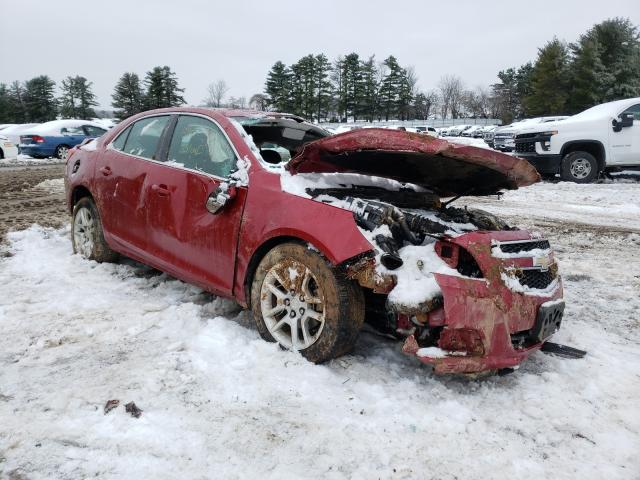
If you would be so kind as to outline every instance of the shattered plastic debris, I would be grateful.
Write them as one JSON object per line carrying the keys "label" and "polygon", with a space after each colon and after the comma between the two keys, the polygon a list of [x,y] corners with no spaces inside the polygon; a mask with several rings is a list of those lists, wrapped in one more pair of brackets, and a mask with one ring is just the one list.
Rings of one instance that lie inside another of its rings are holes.
{"label": "shattered plastic debris", "polygon": [[107,401],[104,407],[104,412],[105,416],[107,414],[114,409],[117,408],[120,403],[121,402],[117,399],[113,399]]}
{"label": "shattered plastic debris", "polygon": [[125,410],[126,412],[131,414],[133,417],[138,418],[142,415],[143,410],[139,409],[135,404],[134,402],[129,402],[129,403],[125,405]]}

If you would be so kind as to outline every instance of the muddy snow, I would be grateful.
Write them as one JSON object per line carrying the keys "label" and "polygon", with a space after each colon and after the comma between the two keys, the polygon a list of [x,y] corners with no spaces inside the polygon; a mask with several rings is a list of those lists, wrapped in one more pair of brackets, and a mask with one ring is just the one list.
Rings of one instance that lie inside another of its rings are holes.
{"label": "muddy snow", "polygon": [[[0,477],[37,479],[114,478],[303,478],[344,479],[401,478],[637,479],[640,472],[640,259],[639,184],[580,185],[544,184],[473,203],[541,232],[552,241],[565,282],[567,308],[562,328],[554,340],[589,351],[583,360],[567,360],[537,352],[512,375],[476,380],[435,376],[429,368],[399,352],[400,344],[363,332],[354,353],[320,367],[260,339],[248,314],[231,303],[133,262],[97,264],[72,255],[68,230],[37,227],[10,233],[0,265]],[[132,401],[144,412],[136,419],[123,406]],[[119,399],[120,405],[105,415],[106,401]],[[50,180],[39,189],[56,188]]]}

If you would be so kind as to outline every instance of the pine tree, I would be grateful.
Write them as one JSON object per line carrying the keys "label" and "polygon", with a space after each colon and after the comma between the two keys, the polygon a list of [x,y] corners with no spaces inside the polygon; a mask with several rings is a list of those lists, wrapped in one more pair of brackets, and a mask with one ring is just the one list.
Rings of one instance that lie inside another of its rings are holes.
{"label": "pine tree", "polygon": [[567,45],[555,38],[539,50],[539,54],[531,74],[531,94],[525,97],[524,103],[530,115],[546,115],[563,113],[566,109],[568,94],[568,52]]}
{"label": "pine tree", "polygon": [[4,83],[0,83],[0,123],[14,123],[11,115],[10,108],[10,104],[9,91],[7,85]]}
{"label": "pine tree", "polygon": [[601,48],[596,38],[581,36],[579,42],[570,46],[573,56],[570,72],[569,87],[569,96],[567,106],[567,113],[577,113],[604,101],[607,85],[612,84],[612,75],[605,68],[601,61]]}
{"label": "pine tree", "polygon": [[8,90],[8,115],[12,119],[11,123],[26,123],[28,119],[27,118],[25,102],[25,90],[23,84],[18,81],[13,81]]}
{"label": "pine tree", "polygon": [[185,102],[184,97],[181,95],[185,90],[179,87],[178,80],[176,73],[171,71],[169,66],[162,67],[163,77],[164,95],[165,107],[173,107],[183,105]]}
{"label": "pine tree", "polygon": [[599,48],[599,56],[601,67],[600,73],[604,72],[609,73],[607,77],[601,78],[601,86],[604,94],[601,101],[608,101],[640,95],[640,45],[638,29],[629,19],[613,18],[596,25],[585,34],[586,39],[592,39],[596,41]]}
{"label": "pine tree", "polygon": [[115,117],[122,120],[138,113],[144,110],[144,96],[139,77],[136,73],[125,72],[121,77],[115,87],[112,97],[112,105],[115,109]]}
{"label": "pine tree", "polygon": [[316,119],[319,123],[323,117],[326,119],[331,105],[332,85],[329,79],[331,68],[331,64],[325,54],[320,54],[315,56],[315,91],[314,98]]}
{"label": "pine tree", "polygon": [[291,80],[292,74],[290,69],[282,62],[278,61],[273,66],[267,75],[267,79],[265,85],[265,93],[268,99],[269,106],[277,111],[284,112],[288,112],[292,111],[292,103]]}
{"label": "pine tree", "polygon": [[162,67],[158,66],[147,72],[144,82],[147,89],[144,97],[146,109],[151,109],[173,107],[181,105],[185,103],[184,99],[180,94],[185,90],[178,87],[178,82],[176,74],[167,66]]}
{"label": "pine tree", "polygon": [[46,75],[42,75],[31,79],[26,82],[24,96],[23,96],[26,114],[26,120],[34,122],[44,122],[52,120],[56,118],[57,110],[57,104],[54,93],[55,89],[55,82]]}
{"label": "pine tree", "polygon": [[406,71],[400,67],[395,56],[389,56],[383,63],[387,69],[387,73],[382,80],[380,88],[380,105],[386,121],[398,114],[399,108],[405,104],[407,97],[407,92]]}
{"label": "pine tree", "polygon": [[362,74],[362,98],[361,113],[369,122],[373,121],[377,113],[378,105],[378,84],[377,80],[378,76],[378,70],[375,61],[375,56],[370,56],[368,60],[363,62],[361,66]]}
{"label": "pine tree", "polygon": [[91,90],[92,82],[88,82],[86,78],[81,76],[70,77],[70,76],[62,81],[62,96],[59,101],[61,115],[65,118],[73,118],[86,119],[95,117],[95,112],[92,107],[98,105],[95,99],[95,96]]}

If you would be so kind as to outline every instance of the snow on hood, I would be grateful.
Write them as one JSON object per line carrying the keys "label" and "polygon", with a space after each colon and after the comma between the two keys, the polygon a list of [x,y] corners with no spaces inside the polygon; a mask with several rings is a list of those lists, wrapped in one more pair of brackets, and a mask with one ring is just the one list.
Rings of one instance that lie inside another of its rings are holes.
{"label": "snow on hood", "polygon": [[471,146],[460,145],[425,135],[404,131],[374,128],[356,130],[306,143],[299,154],[292,159],[286,167],[292,175],[303,173],[356,173],[392,179],[401,182],[413,183],[430,190],[444,197],[464,194],[479,195],[492,195],[503,189],[515,189],[538,182],[540,178],[534,167],[524,160],[497,152]]}

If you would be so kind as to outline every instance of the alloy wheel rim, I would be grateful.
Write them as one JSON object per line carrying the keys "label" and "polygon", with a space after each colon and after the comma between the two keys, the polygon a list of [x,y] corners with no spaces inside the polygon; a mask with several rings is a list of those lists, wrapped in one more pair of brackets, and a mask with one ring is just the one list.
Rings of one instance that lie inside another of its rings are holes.
{"label": "alloy wheel rim", "polygon": [[85,258],[89,258],[93,252],[94,242],[94,234],[96,226],[95,219],[88,208],[82,207],[77,212],[74,221],[74,227],[73,229],[74,239],[77,251]]}
{"label": "alloy wheel rim", "polygon": [[324,295],[315,277],[308,267],[300,262],[290,259],[285,259],[272,267],[267,273],[261,287],[261,309],[265,325],[273,338],[285,348],[293,350],[304,350],[317,342],[323,330],[325,323]]}
{"label": "alloy wheel rim", "polygon": [[68,150],[70,150],[66,147],[59,147],[58,150],[58,154],[61,160],[62,159],[66,159],[68,155]]}
{"label": "alloy wheel rim", "polygon": [[571,164],[570,169],[572,176],[577,179],[584,179],[590,174],[592,169],[591,164],[587,159],[583,158],[578,158],[573,160]]}

